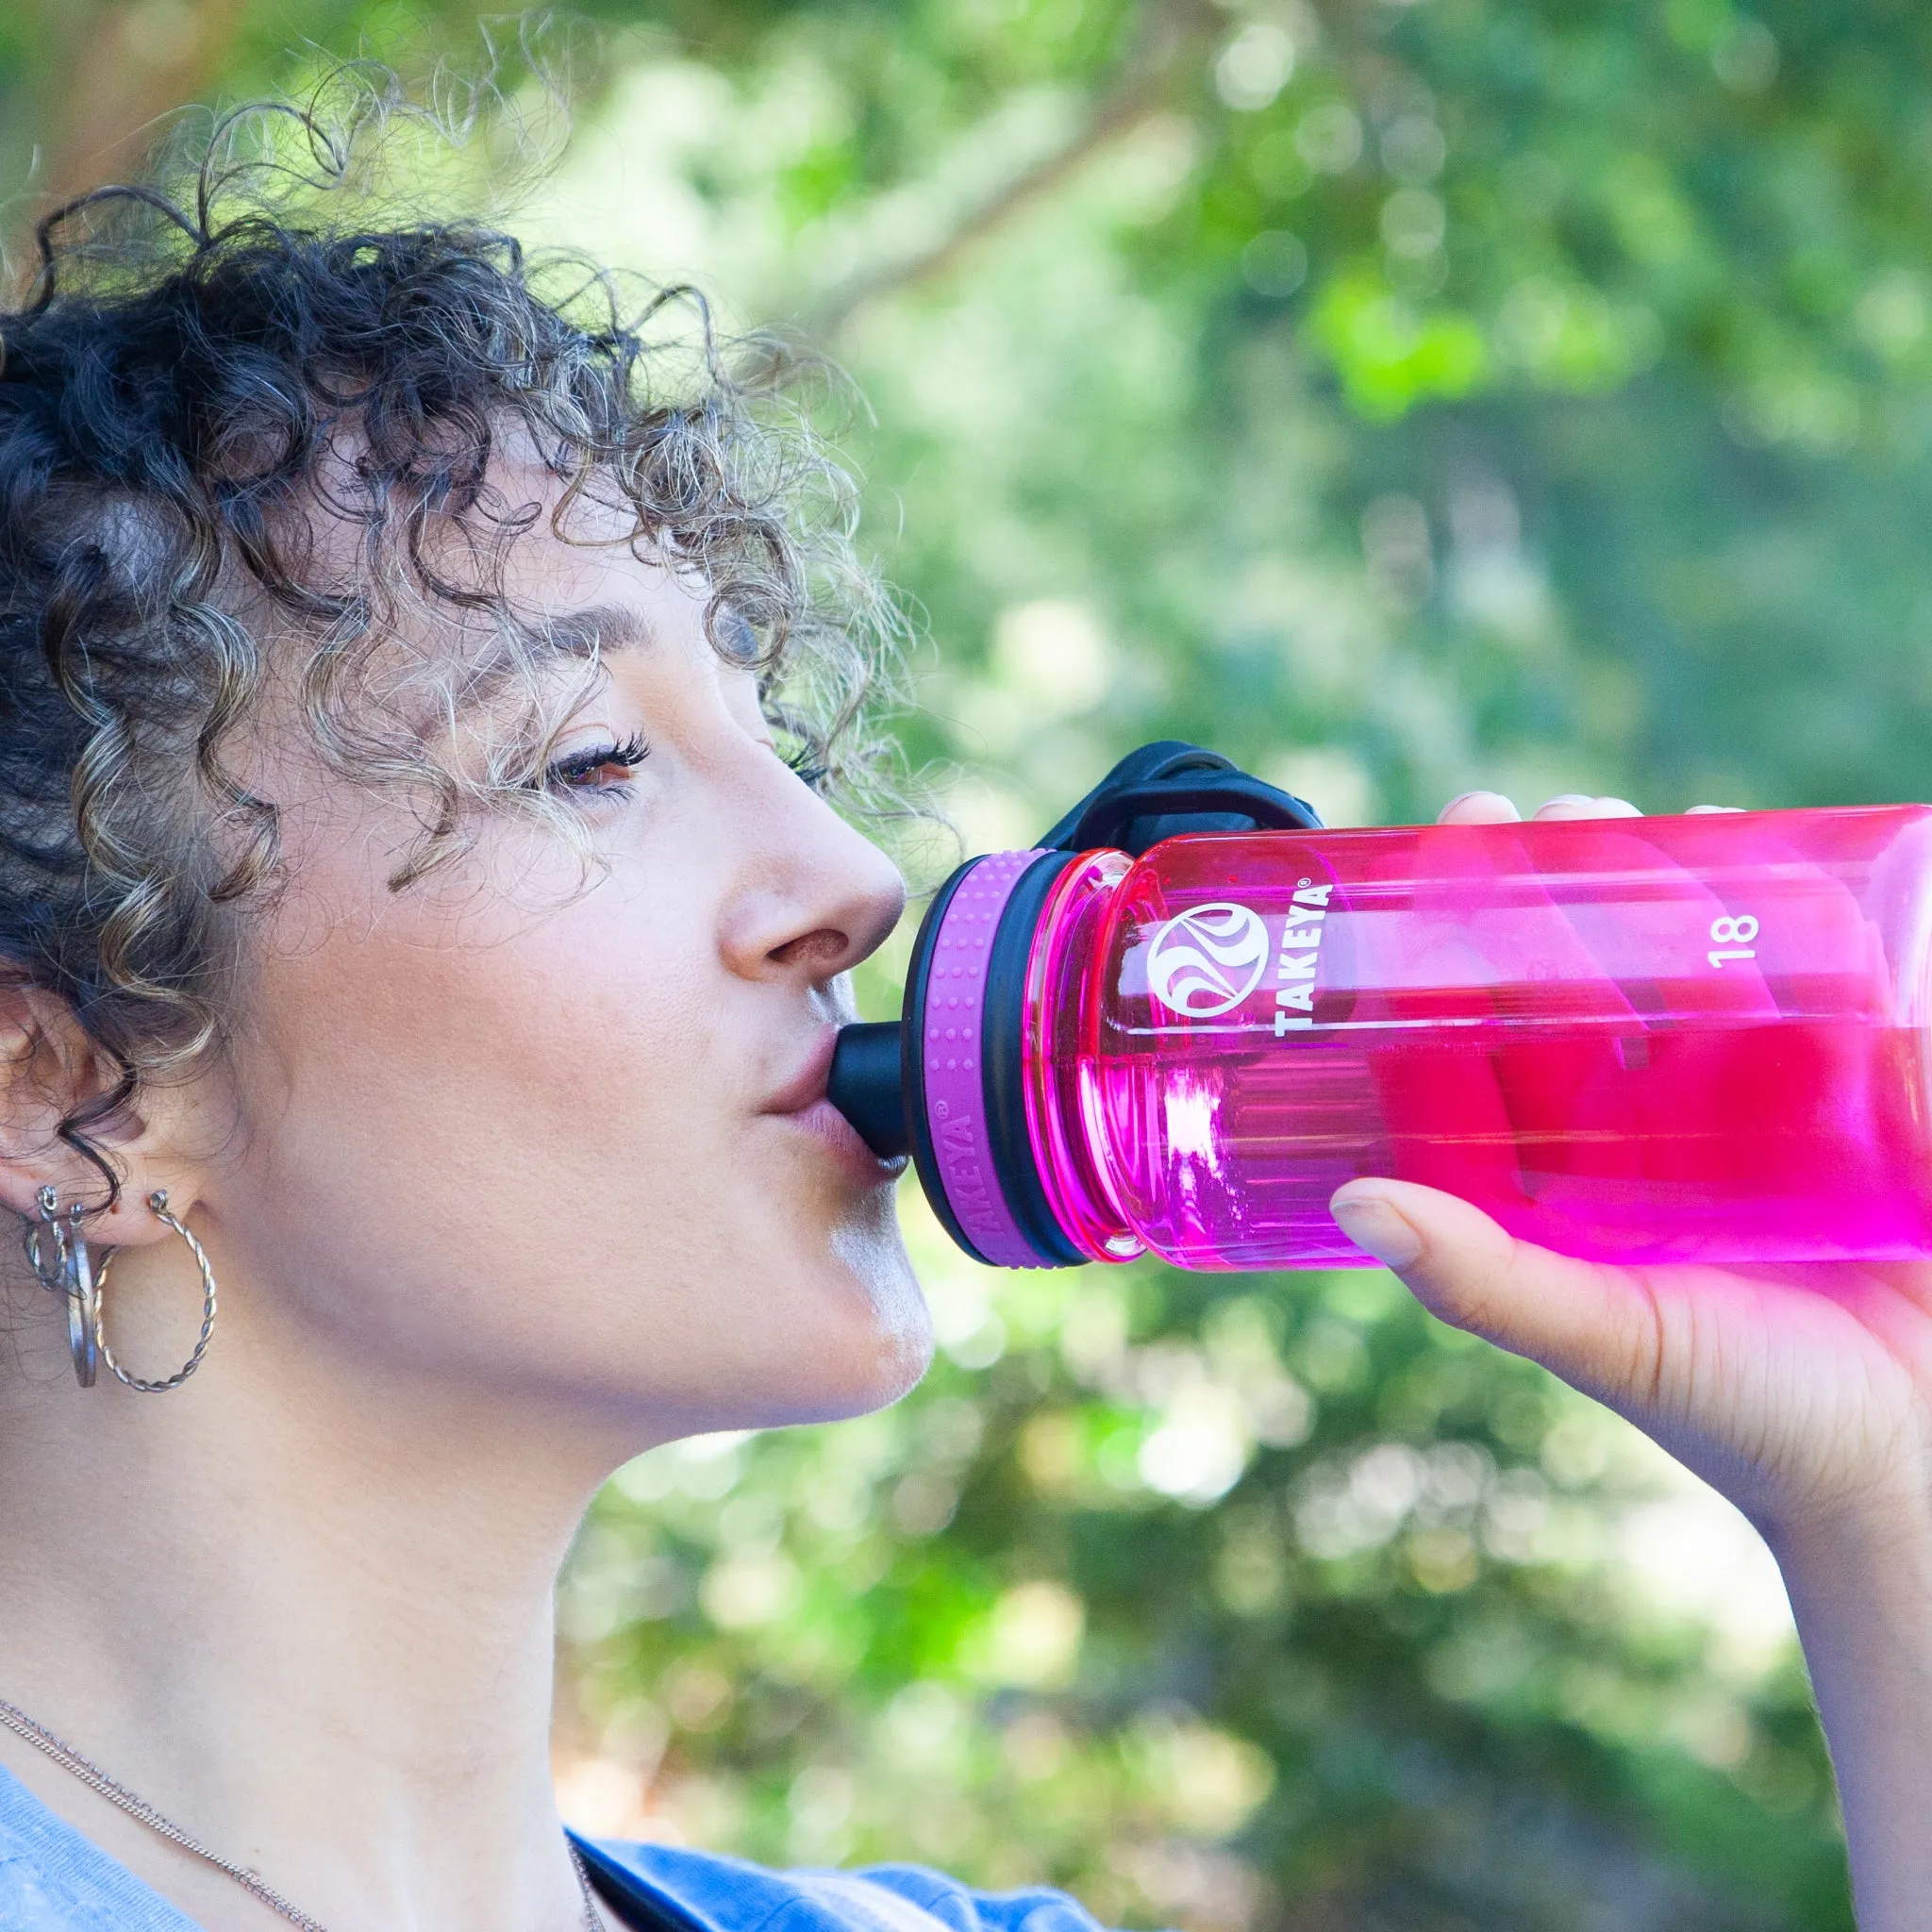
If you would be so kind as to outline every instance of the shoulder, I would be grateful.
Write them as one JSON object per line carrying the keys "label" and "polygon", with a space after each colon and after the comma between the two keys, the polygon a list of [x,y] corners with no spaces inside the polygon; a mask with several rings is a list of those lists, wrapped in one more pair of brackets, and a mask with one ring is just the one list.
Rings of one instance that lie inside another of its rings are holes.
{"label": "shoulder", "polygon": [[997,1892],[976,1891],[941,1874],[915,1865],[887,1865],[854,1871],[776,1871],[722,1856],[658,1844],[599,1842],[586,1846],[605,1881],[620,1881],[636,1903],[688,1932],[1098,1932],[1091,1915],[1066,1894],[1044,1888]]}

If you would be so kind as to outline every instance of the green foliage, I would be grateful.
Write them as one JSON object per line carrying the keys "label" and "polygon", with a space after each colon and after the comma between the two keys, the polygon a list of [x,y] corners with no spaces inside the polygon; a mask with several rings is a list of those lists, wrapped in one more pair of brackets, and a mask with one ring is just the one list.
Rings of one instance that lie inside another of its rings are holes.
{"label": "green foliage", "polygon": [[[1214,744],[1354,822],[1424,815],[1458,788],[1625,790],[1653,807],[1924,796],[1932,605],[1923,556],[1932,517],[1932,16],[1902,0],[600,0],[610,33],[575,151],[524,215],[526,233],[711,288],[739,321],[786,320],[825,338],[870,401],[850,435],[885,564],[921,608],[930,641],[905,741],[975,847],[1024,841],[1134,741],[1176,735]],[[900,1409],[858,1424],[666,1449],[625,1471],[599,1504],[565,1585],[563,1787],[577,1813],[782,1858],[925,1857],[990,1885],[1043,1877],[1074,1886],[1107,1918],[1197,1927],[1826,1928],[1850,1924],[1824,1759],[1761,1549],[1621,1427],[1532,1370],[1449,1336],[1377,1275],[1187,1279],[1157,1268],[993,1277],[950,1253],[911,1201],[907,1213],[946,1346],[937,1374]],[[467,59],[475,11],[309,0],[249,18],[215,91],[271,80],[282,37]],[[30,138],[56,43],[53,10],[0,23],[12,139]],[[869,1011],[891,1011],[905,937],[861,985]]]}
{"label": "green foliage", "polygon": [[908,1216],[947,1351],[924,1390],[893,1412],[835,1428],[678,1445],[633,1464],[599,1503],[561,1601],[578,1683],[577,1739],[608,1780],[625,1762],[651,1774],[646,1829],[686,1831],[776,1860],[924,1858],[999,1887],[1050,1879],[1124,1923],[1537,1926],[1847,1924],[1827,1780],[1798,1668],[1775,1634],[1662,1609],[1614,1554],[1657,1504],[1656,1461],[1610,1420],[1533,1371],[1440,1329],[1385,1276],[1190,1277],[1150,1266],[1095,1276],[991,1275],[956,1257],[916,1208]]}

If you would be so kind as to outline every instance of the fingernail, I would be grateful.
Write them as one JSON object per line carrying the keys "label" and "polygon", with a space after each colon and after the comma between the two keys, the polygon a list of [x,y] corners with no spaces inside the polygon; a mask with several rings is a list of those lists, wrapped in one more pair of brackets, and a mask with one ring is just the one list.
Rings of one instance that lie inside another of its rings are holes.
{"label": "fingernail", "polygon": [[1347,1238],[1386,1266],[1398,1272],[1413,1263],[1422,1252],[1422,1239],[1415,1229],[1382,1195],[1362,1193],[1337,1200],[1331,1204],[1331,1214]]}
{"label": "fingernail", "polygon": [[1547,806],[1580,806],[1596,804],[1597,800],[1591,795],[1573,793],[1566,793],[1553,796],[1545,802]]}
{"label": "fingernail", "polygon": [[1476,801],[1492,802],[1504,808],[1514,817],[1520,816],[1513,802],[1504,795],[1483,787],[1463,791],[1452,799],[1441,810],[1444,816],[1465,805]]}

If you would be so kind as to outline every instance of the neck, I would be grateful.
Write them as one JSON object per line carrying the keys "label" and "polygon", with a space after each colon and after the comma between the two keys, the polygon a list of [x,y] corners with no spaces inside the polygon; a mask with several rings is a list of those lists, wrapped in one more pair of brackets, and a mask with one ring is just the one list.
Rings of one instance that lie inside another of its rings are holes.
{"label": "neck", "polygon": [[[0,1692],[223,1857],[246,1865],[330,1930],[396,1926],[519,1932],[583,1924],[555,1807],[549,1774],[553,1583],[588,1495],[623,1449],[576,1418],[533,1416],[527,1431],[506,1429],[501,1402],[360,1360],[353,1366],[245,1333],[176,1394],[142,1398],[113,1385],[81,1392],[44,1350],[36,1322],[23,1370],[0,1374]],[[8,1738],[0,1760],[89,1836],[210,1927],[260,1922],[234,1882],[170,1846]]]}

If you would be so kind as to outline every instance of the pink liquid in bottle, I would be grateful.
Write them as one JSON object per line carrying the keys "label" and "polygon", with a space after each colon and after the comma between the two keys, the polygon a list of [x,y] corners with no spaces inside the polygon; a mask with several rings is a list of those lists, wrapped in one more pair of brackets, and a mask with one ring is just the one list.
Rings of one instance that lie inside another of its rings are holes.
{"label": "pink liquid in bottle", "polygon": [[1375,1175],[1420,1181],[1473,1200],[1516,1235],[1574,1255],[1624,1260],[1780,1260],[1932,1256],[1932,1119],[1928,1119],[1928,946],[1932,946],[1932,808],[1893,807],[1475,826],[1179,836],[1133,861],[1121,853],[1090,854],[1060,877],[1033,942],[1026,991],[1025,1106],[1034,1159],[1054,1218],[1082,1253],[1118,1259],[1145,1247],[1187,1269],[1369,1265],[1330,1218],[1328,1197],[1348,1178]]}

